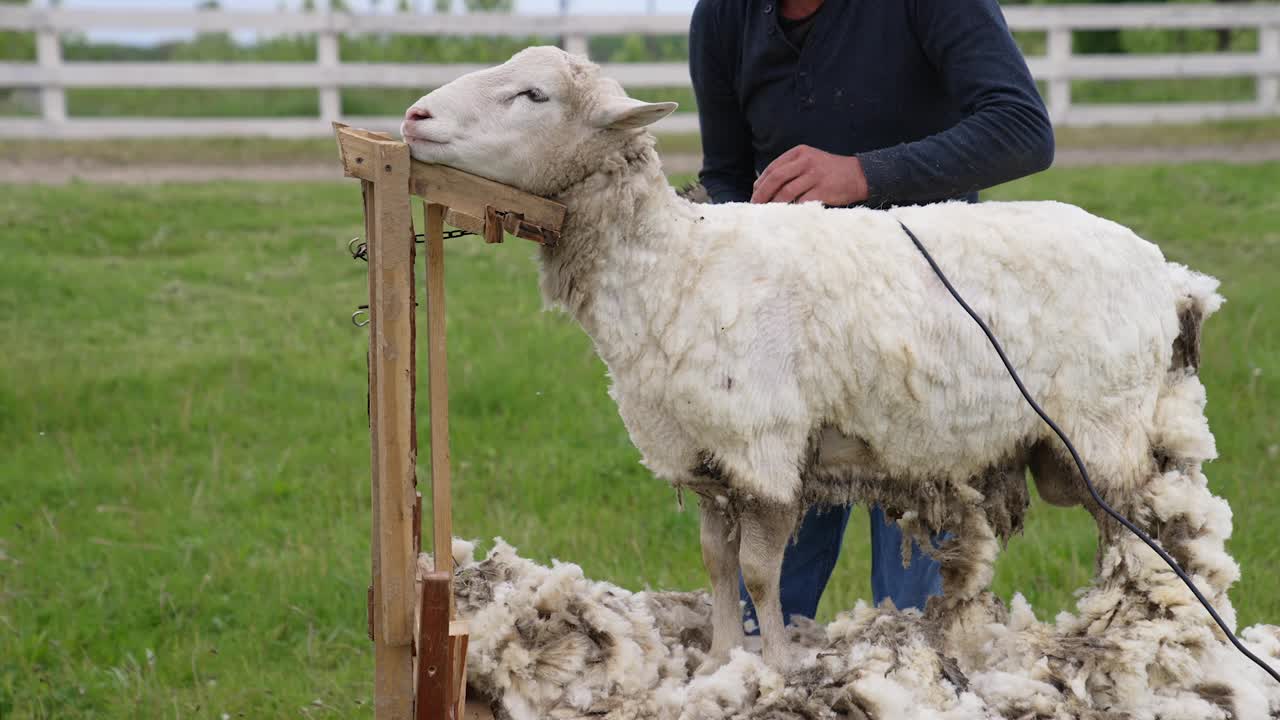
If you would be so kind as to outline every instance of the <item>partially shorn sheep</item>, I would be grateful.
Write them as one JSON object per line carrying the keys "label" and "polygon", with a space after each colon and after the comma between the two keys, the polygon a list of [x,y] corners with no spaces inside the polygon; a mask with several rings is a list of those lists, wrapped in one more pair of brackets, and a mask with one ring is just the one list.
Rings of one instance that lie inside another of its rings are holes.
{"label": "partially shorn sheep", "polygon": [[[662,171],[648,126],[670,113],[675,104],[637,102],[585,59],[546,47],[523,50],[502,66],[468,74],[418,100],[409,110],[402,131],[416,160],[450,165],[563,203],[569,210],[559,243],[541,250],[541,287],[545,302],[568,312],[591,337],[613,380],[611,394],[645,463],[656,475],[699,495],[703,558],[711,579],[713,639],[700,671],[713,674],[744,640],[737,586],[739,569],[757,609],[767,665],[785,671],[803,658],[789,645],[777,594],[782,553],[803,511],[814,504],[879,503],[916,539],[947,530],[953,538],[934,550],[943,567],[945,597],[932,599],[924,617],[941,651],[962,663],[988,651],[974,646],[978,628],[1004,611],[987,589],[1000,543],[1019,529],[1027,501],[1025,470],[1030,467],[1042,495],[1058,504],[1085,504],[1100,528],[1099,581],[1082,601],[1076,636],[1088,636],[1093,622],[1111,622],[1120,645],[1138,623],[1173,622],[1157,651],[1131,641],[1138,665],[1113,687],[1094,677],[1082,694],[1103,692],[1120,704],[1130,686],[1186,672],[1158,668],[1162,662],[1181,663],[1219,641],[1204,613],[1155,556],[1095,508],[1063,447],[1026,405],[980,331],[953,301],[898,224],[912,228],[1002,342],[1030,391],[1074,441],[1103,497],[1162,542],[1233,624],[1226,591],[1239,572],[1222,545],[1230,529],[1229,509],[1209,492],[1198,467],[1215,453],[1203,416],[1204,393],[1196,374],[1201,321],[1220,306],[1215,280],[1166,261],[1157,247],[1122,226],[1058,202],[954,203],[880,210],[799,205],[697,204],[676,196]],[[1238,701],[1231,687],[1219,683],[1202,691],[1219,708]],[[1064,663],[1088,662],[1064,648]]]}

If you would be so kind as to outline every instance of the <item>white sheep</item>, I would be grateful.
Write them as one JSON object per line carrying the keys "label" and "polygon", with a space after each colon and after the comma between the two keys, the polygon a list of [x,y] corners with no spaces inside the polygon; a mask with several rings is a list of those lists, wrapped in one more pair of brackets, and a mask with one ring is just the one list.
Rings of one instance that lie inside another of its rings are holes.
{"label": "white sheep", "polygon": [[[1057,202],[955,203],[889,209],[826,209],[818,205],[698,205],[677,197],[664,175],[646,127],[673,111],[675,104],[634,101],[584,58],[541,46],[523,51],[501,66],[468,74],[416,101],[401,129],[415,159],[457,167],[562,202],[569,212],[559,244],[541,253],[541,290],[548,304],[566,310],[590,335],[613,380],[611,391],[633,442],[655,475],[700,494],[702,553],[712,583],[714,638],[708,671],[725,662],[743,635],[737,589],[739,569],[758,610],[766,662],[781,667],[788,657],[777,587],[783,551],[803,510],[816,503],[879,502],[916,537],[945,529],[957,537],[940,549],[947,598],[931,603],[960,618],[989,583],[999,540],[1018,528],[1027,497],[1022,469],[1030,464],[1045,495],[1060,503],[1088,502],[1064,449],[1026,405],[976,325],[956,305],[898,224],[903,221],[921,238],[967,300],[985,317],[1034,396],[1075,441],[1104,497],[1127,512],[1137,489],[1161,471],[1159,403],[1182,378],[1194,376],[1200,320],[1217,308],[1216,281],[1166,261],[1158,248],[1119,225]],[[1105,539],[1113,536],[1109,522],[1099,521]]]}

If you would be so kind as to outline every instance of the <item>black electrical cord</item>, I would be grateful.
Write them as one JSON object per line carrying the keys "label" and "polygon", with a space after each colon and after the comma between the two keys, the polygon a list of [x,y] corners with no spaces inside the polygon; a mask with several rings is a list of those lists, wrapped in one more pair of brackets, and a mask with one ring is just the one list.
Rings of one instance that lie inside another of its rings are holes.
{"label": "black electrical cord", "polygon": [[1092,497],[1104,511],[1145,543],[1171,568],[1194,595],[1236,648],[1279,683],[1280,674],[1243,645],[1177,562],[1169,555],[1149,536],[1134,524],[1106,503],[1099,494],[1091,481],[1081,457],[1067,436],[1031,396],[1007,357],[1002,347],[987,325],[971,308],[955,289],[919,239],[906,225],[899,221],[900,226],[909,237],[955,300],[979,326],[999,356],[1010,376],[1027,402],[1041,419],[1052,429],[1069,451]]}

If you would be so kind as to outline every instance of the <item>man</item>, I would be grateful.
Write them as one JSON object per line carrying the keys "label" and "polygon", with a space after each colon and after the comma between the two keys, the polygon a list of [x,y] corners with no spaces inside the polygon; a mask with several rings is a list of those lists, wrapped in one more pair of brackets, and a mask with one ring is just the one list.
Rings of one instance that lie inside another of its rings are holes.
{"label": "man", "polygon": [[[713,202],[819,202],[832,206],[864,205],[882,207],[958,199],[976,201],[978,190],[1046,169],[1055,152],[1051,125],[1030,73],[1008,30],[996,0],[698,0],[690,29],[690,70],[699,110],[704,156],[700,179]],[[781,595],[784,617],[813,616],[837,559],[850,509],[813,510],[804,518],[783,561]],[[878,603],[890,597],[898,608],[923,607],[929,595],[942,593],[938,564],[915,548],[910,566],[901,566],[901,531],[876,507],[871,513],[873,599]]]}

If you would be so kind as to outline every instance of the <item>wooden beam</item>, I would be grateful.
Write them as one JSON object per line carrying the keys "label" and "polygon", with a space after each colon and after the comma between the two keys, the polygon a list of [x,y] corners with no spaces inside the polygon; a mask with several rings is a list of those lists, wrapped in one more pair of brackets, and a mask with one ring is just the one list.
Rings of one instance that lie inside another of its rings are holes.
{"label": "wooden beam", "polygon": [[459,718],[463,717],[466,709],[467,689],[467,653],[469,642],[469,630],[467,624],[461,621],[455,621],[450,623],[448,640],[449,644],[449,661],[450,673],[449,678],[450,704],[455,716]]}
{"label": "wooden beam", "polygon": [[563,205],[516,189],[509,186],[446,166],[423,163],[414,161],[410,171],[410,188],[413,194],[474,218],[486,218],[486,207],[491,206],[500,211],[520,214],[526,222],[554,232],[561,232],[567,211]]}
{"label": "wooden beam", "polygon": [[376,497],[381,580],[377,595],[380,616],[379,639],[392,646],[408,646],[413,640],[412,630],[416,601],[413,590],[416,567],[412,526],[416,459],[413,448],[413,295],[412,291],[414,243],[407,186],[409,159],[407,149],[402,143],[376,143],[360,168],[374,174],[371,214],[374,219],[374,232],[368,236],[370,272],[377,291],[371,303],[370,339],[374,346],[375,385],[371,393],[373,436],[377,451],[379,485]]}
{"label": "wooden beam", "polygon": [[429,202],[426,207],[425,237],[426,243],[426,274],[428,329],[428,358],[433,536],[434,569],[452,576],[453,565],[451,552],[452,534],[450,457],[448,431],[448,403],[443,219],[445,207]]}
{"label": "wooden beam", "polygon": [[484,219],[471,216],[453,209],[447,209],[444,217],[444,221],[447,225],[479,235],[483,235],[485,228],[485,223]]}
{"label": "wooden beam", "polygon": [[480,699],[468,698],[466,701],[463,714],[463,720],[494,720],[495,716],[488,703]]}
{"label": "wooden beam", "polygon": [[423,579],[417,671],[417,690],[415,716],[416,720],[449,720],[451,713],[451,693],[449,685],[453,674],[449,653],[451,640],[449,630],[452,578],[451,574],[437,570],[426,575]]}
{"label": "wooden beam", "polygon": [[[382,611],[382,599],[386,591],[382,558],[381,505],[379,500],[384,479],[380,465],[381,423],[375,421],[377,414],[374,410],[379,368],[382,364],[378,346],[371,328],[369,350],[369,374],[370,402],[372,523],[371,527],[372,583],[369,593],[369,629],[375,648],[374,656],[375,674],[374,707],[376,720],[410,720],[414,691],[412,668],[412,646],[396,645],[387,642],[386,625]],[[363,181],[366,240],[378,236],[376,204],[377,188],[374,183]],[[379,307],[382,301],[372,259],[369,268],[370,308]]]}
{"label": "wooden beam", "polygon": [[386,163],[380,161],[381,154],[385,153],[390,157],[399,157],[403,155],[406,174],[409,161],[407,145],[394,140],[388,135],[350,127],[339,122],[333,122],[332,126],[335,132],[344,173],[349,177],[357,177],[363,180],[383,182],[390,180],[390,171],[385,170]]}

